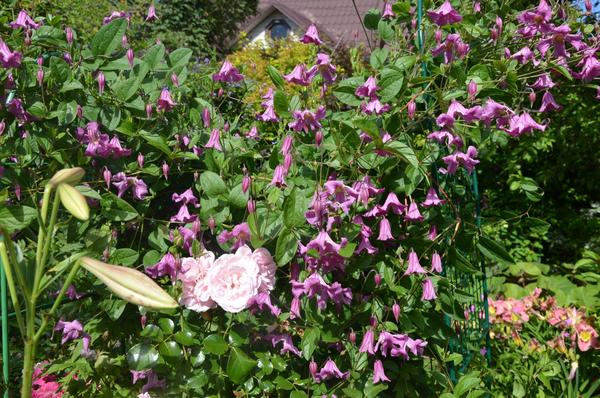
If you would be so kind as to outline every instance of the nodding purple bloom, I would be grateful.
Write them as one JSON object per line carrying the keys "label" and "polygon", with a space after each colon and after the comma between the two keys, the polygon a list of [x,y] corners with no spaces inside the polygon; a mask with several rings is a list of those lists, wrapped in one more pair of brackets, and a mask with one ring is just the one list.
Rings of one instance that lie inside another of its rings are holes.
{"label": "nodding purple bloom", "polygon": [[126,53],[126,58],[127,56],[128,64],[131,66],[129,67],[133,67],[134,63],[134,52],[132,48],[129,48]]}
{"label": "nodding purple bloom", "polygon": [[568,43],[578,51],[586,50],[587,46],[582,40],[582,36],[581,33],[571,34],[571,28],[566,24],[556,27],[552,27],[540,41],[537,46],[538,49],[543,57],[551,47],[553,50],[553,56],[557,58],[567,58],[571,56],[567,51],[565,45]]}
{"label": "nodding purple bloom", "polygon": [[469,49],[469,45],[463,42],[459,34],[455,33],[447,35],[446,39],[436,48],[432,50],[432,56],[438,56],[444,53],[444,63],[448,64],[452,62],[457,55],[461,60],[468,53]]}
{"label": "nodding purple bloom", "polygon": [[510,118],[508,127],[502,129],[510,135],[514,137],[518,137],[523,134],[532,132],[535,130],[545,131],[546,125],[542,125],[537,123],[526,111],[522,115],[514,115]]}
{"label": "nodding purple bloom", "polygon": [[457,23],[462,21],[462,17],[457,11],[453,9],[452,5],[449,0],[446,0],[438,10],[432,11],[428,11],[427,13],[430,19],[436,24],[440,26]]}
{"label": "nodding purple bloom", "polygon": [[275,112],[274,106],[268,106],[267,108],[266,106],[264,113],[257,116],[257,119],[262,121],[265,122],[277,122],[280,120],[279,119]]}
{"label": "nodding purple bloom", "polygon": [[253,139],[258,141],[260,138],[258,130],[256,126],[252,126],[248,132],[246,134],[246,138]]}
{"label": "nodding purple bloom", "polygon": [[319,383],[326,380],[335,378],[336,379],[346,379],[349,375],[349,371],[345,372],[341,372],[338,368],[334,361],[330,359],[328,359],[320,371],[316,375],[316,381]]}
{"label": "nodding purple bloom", "polygon": [[442,130],[438,131],[431,132],[427,137],[429,139],[434,140],[442,144],[446,144],[449,148],[453,145],[457,147],[457,148],[461,148],[464,144],[462,138],[454,135],[450,132],[446,130]]}
{"label": "nodding purple bloom", "polygon": [[529,85],[532,88],[538,90],[546,89],[550,89],[557,85],[552,81],[552,80],[549,74],[548,73],[544,73],[539,77],[538,78],[533,84]]}
{"label": "nodding purple bloom", "polygon": [[355,182],[352,187],[358,194],[357,200],[367,207],[369,198],[375,195],[382,194],[386,190],[382,188],[378,189],[372,184],[369,176],[364,176],[363,179]]}
{"label": "nodding purple bloom", "polygon": [[477,150],[474,146],[469,146],[466,153],[458,151],[453,154],[444,157],[443,160],[447,166],[446,170],[442,169],[440,170],[442,173],[455,174],[457,170],[459,165],[462,164],[468,172],[469,174],[473,171],[475,166],[480,162],[474,158],[477,156]]}
{"label": "nodding purple bloom", "polygon": [[105,158],[112,157],[116,159],[131,155],[131,150],[123,148],[117,136],[109,137],[108,134],[100,133],[98,122],[89,122],[85,129],[81,128],[77,128],[77,139],[83,144],[87,144],[85,155],[93,157],[98,157]]}
{"label": "nodding purple bloom", "polygon": [[233,66],[229,61],[225,60],[221,68],[218,73],[214,74],[212,77],[214,81],[219,81],[225,83],[236,83],[244,80],[244,76],[240,73],[238,69]]}
{"label": "nodding purple bloom", "polygon": [[71,27],[67,27],[66,26],[65,31],[66,40],[68,44],[72,44],[73,40],[73,31]]}
{"label": "nodding purple bloom", "polygon": [[308,70],[305,64],[299,64],[294,67],[291,73],[284,76],[285,80],[291,83],[303,86],[308,86],[311,84],[316,72],[314,69]]}
{"label": "nodding purple bloom", "polygon": [[274,171],[271,183],[269,184],[278,187],[286,186],[287,185],[285,181],[285,174],[284,166],[282,165],[277,165]]}
{"label": "nodding purple bloom", "polygon": [[283,140],[281,148],[281,153],[284,155],[289,154],[291,150],[293,142],[293,136],[289,135],[287,135]]}
{"label": "nodding purple bloom", "polygon": [[417,255],[415,251],[411,250],[408,257],[408,265],[407,269],[404,274],[405,275],[418,274],[424,274],[426,273],[425,269],[421,266]]}
{"label": "nodding purple bloom", "polygon": [[377,92],[379,90],[379,86],[377,86],[377,81],[376,77],[370,76],[365,83],[358,87],[355,91],[355,95],[361,97],[376,98]]}
{"label": "nodding purple bloom", "polygon": [[168,253],[163,256],[159,262],[152,266],[145,269],[145,273],[151,277],[155,279],[168,275],[175,282],[179,266],[179,261],[170,253]]}
{"label": "nodding purple bloom", "polygon": [[[250,310],[253,314],[256,310],[263,311],[268,308],[273,316],[278,317],[281,313],[281,309],[277,306],[272,304],[269,292],[263,291],[265,292],[260,292],[249,300],[247,305]],[[292,351],[289,346],[285,341],[284,346],[281,352],[282,354],[289,351]],[[294,347],[290,340],[289,344]],[[275,342],[273,342],[273,346],[275,346]]]}
{"label": "nodding purple bloom", "polygon": [[98,89],[100,95],[102,95],[104,91],[105,87],[105,77],[102,71],[99,71],[97,75]]}
{"label": "nodding purple bloom", "polygon": [[387,218],[383,217],[380,222],[379,227],[379,235],[377,239],[381,241],[394,240],[394,238],[392,234],[391,227],[389,220]]}
{"label": "nodding purple bloom", "polygon": [[44,72],[42,67],[39,67],[37,73],[36,77],[37,81],[40,86],[43,84],[44,76]]}
{"label": "nodding purple bloom", "polygon": [[22,9],[19,13],[16,20],[10,23],[9,26],[14,29],[22,28],[26,30],[31,29],[38,29],[41,25],[41,23],[37,23],[28,15],[26,11]]}
{"label": "nodding purple bloom", "polygon": [[12,101],[8,104],[6,109],[12,114],[14,115],[17,120],[21,123],[26,123],[35,120],[24,108],[23,103],[21,99],[15,97]]}
{"label": "nodding purple bloom", "polygon": [[584,51],[584,55],[582,59],[578,64],[579,66],[583,65],[580,73],[574,72],[573,74],[576,78],[580,79],[586,83],[591,81],[600,75],[600,63],[596,57],[595,54],[597,50],[596,48],[591,48]]}
{"label": "nodding purple bloom", "polygon": [[217,242],[220,244],[225,244],[233,239],[234,241],[231,250],[234,251],[240,247],[246,244],[250,239],[251,234],[247,223],[242,223],[235,226],[234,227],[231,232],[225,230],[221,232],[217,238]]}
{"label": "nodding purple bloom", "polygon": [[166,87],[162,89],[160,96],[157,102],[157,108],[159,111],[163,110],[169,112],[176,104],[172,99],[169,91]]}
{"label": "nodding purple bloom", "polygon": [[512,59],[516,59],[519,63],[523,64],[527,64],[531,60],[534,66],[538,66],[540,62],[540,61],[536,59],[534,54],[529,47],[523,47],[523,48],[509,57]]}
{"label": "nodding purple bloom", "polygon": [[206,128],[210,127],[211,119],[211,115],[210,110],[207,106],[207,108],[204,108],[202,113],[202,117],[204,128]]}
{"label": "nodding purple bloom", "polygon": [[81,323],[77,320],[69,321],[66,322],[61,319],[57,323],[53,331],[62,331],[62,337],[61,344],[63,345],[69,341],[76,340],[84,335],[83,331],[83,327]]}
{"label": "nodding purple bloom", "polygon": [[301,352],[294,345],[291,336],[288,334],[271,334],[264,337],[265,339],[270,340],[274,348],[278,343],[282,343],[282,347],[279,353],[282,355],[288,352],[292,353],[299,357],[301,356]]}
{"label": "nodding purple bloom", "polygon": [[208,148],[212,148],[219,151],[223,151],[220,142],[220,130],[216,128],[212,130],[210,135],[209,140],[205,146],[203,147]]}
{"label": "nodding purple bloom", "polygon": [[112,175],[111,171],[107,168],[105,166],[103,173],[103,178],[107,186],[107,189],[110,189],[110,184],[112,176]]}
{"label": "nodding purple bloom", "polygon": [[5,42],[0,38],[0,62],[4,68],[17,68],[20,66],[22,59],[22,54],[17,51],[11,51]]}
{"label": "nodding purple bloom", "polygon": [[389,382],[390,380],[385,374],[383,364],[381,360],[377,359],[374,364],[373,377],[373,384],[377,384],[381,381],[385,382]]}
{"label": "nodding purple bloom", "polygon": [[511,116],[514,115],[514,111],[505,105],[498,103],[491,99],[488,99],[484,107],[481,115],[481,119],[486,125],[490,125],[493,119],[494,120],[499,128],[508,125]]}
{"label": "nodding purple bloom", "polygon": [[374,346],[375,342],[373,329],[369,328],[365,333],[362,340],[359,350],[359,352],[366,352],[371,355],[374,355]]}
{"label": "nodding purple bloom", "polygon": [[306,132],[320,130],[322,127],[320,120],[324,119],[326,115],[326,111],[324,106],[320,106],[315,112],[308,110],[297,111],[293,111],[292,115],[295,120],[287,125],[295,131],[302,131]]}
{"label": "nodding purple bloom", "polygon": [[247,193],[250,187],[252,181],[250,176],[247,174],[245,174],[242,180],[242,191],[244,194]]}
{"label": "nodding purple bloom", "polygon": [[411,339],[408,335],[398,334],[394,334],[384,331],[380,333],[377,343],[375,347],[375,351],[379,350],[384,357],[390,355],[393,357],[397,357],[401,356],[406,360],[410,360],[409,352],[415,356],[419,356],[423,355],[424,350],[428,343],[420,339]]}
{"label": "nodding purple bloom", "polygon": [[380,115],[390,110],[390,105],[381,103],[378,98],[372,98],[368,103],[360,105],[363,112],[369,115],[375,114],[376,115]]}
{"label": "nodding purple bloom", "polygon": [[400,202],[397,196],[394,192],[390,192],[387,197],[385,202],[381,207],[384,212],[388,213],[390,210],[399,215],[405,212],[406,206]]}
{"label": "nodding purple bloom", "polygon": [[6,125],[7,124],[5,122],[3,118],[0,122],[0,136],[2,135],[5,129]]}
{"label": "nodding purple bloom", "polygon": [[331,62],[329,55],[322,53],[318,53],[316,63],[314,66],[309,69],[308,74],[313,73],[313,74],[317,72],[321,74],[323,80],[326,84],[330,84],[334,82],[336,78],[336,68]]}
{"label": "nodding purple bloom", "polygon": [[113,185],[117,188],[118,192],[118,196],[121,197],[127,191],[129,187],[133,187],[133,197],[138,200],[143,200],[148,193],[147,186],[144,181],[135,177],[127,177],[124,172],[120,172],[113,176]]}
{"label": "nodding purple bloom", "polygon": [[407,116],[410,120],[414,120],[416,112],[417,107],[415,102],[413,101],[415,100],[411,100],[407,105]]}
{"label": "nodding purple bloom", "polygon": [[476,82],[472,80],[471,79],[467,86],[467,91],[469,99],[474,99],[477,93],[478,88]]}
{"label": "nodding purple bloom", "polygon": [[436,252],[435,251],[432,255],[431,264],[431,272],[441,273],[442,271],[442,265],[441,256]]}
{"label": "nodding purple bloom", "polygon": [[105,25],[116,19],[123,18],[125,18],[129,24],[131,17],[129,13],[122,11],[113,11],[108,17],[104,17],[103,22]]}
{"label": "nodding purple bloom", "polygon": [[549,23],[552,17],[552,9],[546,0],[541,0],[535,12],[531,11],[523,11],[516,19],[525,26],[518,29],[518,33],[529,38],[533,37],[537,32],[545,33],[549,28]]}
{"label": "nodding purple bloom", "polygon": [[195,206],[196,208],[200,207],[198,200],[194,195],[192,190],[193,189],[189,188],[181,194],[173,193],[172,197],[172,201],[175,203],[179,203],[183,205],[187,205],[189,204]]}
{"label": "nodding purple bloom", "polygon": [[423,279],[423,290],[421,299],[424,301],[428,301],[435,300],[437,297],[432,281],[428,278]]}
{"label": "nodding purple bloom", "polygon": [[411,202],[411,203],[406,211],[405,219],[408,221],[416,221],[420,222],[424,219],[419,210],[416,202]]}
{"label": "nodding purple bloom", "polygon": [[426,200],[421,204],[426,207],[442,205],[445,202],[439,198],[436,191],[433,187],[430,187],[428,191],[426,196]]}
{"label": "nodding purple bloom", "polygon": [[386,2],[384,5],[384,10],[382,16],[383,19],[390,19],[395,17],[395,15],[392,9],[392,5],[391,4]]}
{"label": "nodding purple bloom", "polygon": [[323,42],[320,38],[316,27],[314,24],[311,24],[303,36],[299,41],[305,44],[312,44],[319,45],[323,44]]}
{"label": "nodding purple bloom", "polygon": [[437,228],[435,224],[430,227],[430,228],[427,235],[428,240],[433,241],[435,241],[437,238]]}
{"label": "nodding purple bloom", "polygon": [[562,108],[555,100],[550,91],[546,91],[543,96],[542,99],[542,103],[539,112],[544,113],[542,112],[547,112],[559,110]]}
{"label": "nodding purple bloom", "polygon": [[155,8],[154,3],[151,3],[149,7],[147,12],[147,16],[145,20],[146,22],[150,22],[158,19]]}

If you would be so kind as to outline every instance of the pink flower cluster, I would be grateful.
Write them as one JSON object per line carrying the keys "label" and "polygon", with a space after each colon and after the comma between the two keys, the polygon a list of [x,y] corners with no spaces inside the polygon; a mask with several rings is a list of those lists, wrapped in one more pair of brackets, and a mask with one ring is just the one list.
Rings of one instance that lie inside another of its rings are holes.
{"label": "pink flower cluster", "polygon": [[49,374],[44,374],[44,368],[47,364],[47,362],[43,362],[35,365],[33,373],[32,389],[31,394],[32,398],[61,398],[64,393],[61,388],[60,384],[55,380],[57,380],[56,376]]}
{"label": "pink flower cluster", "polygon": [[550,325],[559,329],[560,333],[557,337],[547,342],[548,345],[561,351],[566,352],[565,339],[570,339],[573,345],[578,347],[579,351],[587,351],[591,348],[600,349],[599,335],[592,325],[592,320],[586,317],[585,312],[574,307],[562,307],[557,305],[554,297],[541,298],[542,289],[536,288],[531,294],[519,299],[508,298],[508,299],[489,300],[489,308],[490,320],[493,324],[502,325],[510,327],[512,335],[519,339],[518,333],[531,318],[545,321]]}
{"label": "pink flower cluster", "polygon": [[181,271],[176,278],[182,282],[183,292],[180,300],[181,304],[195,311],[202,312],[219,306],[226,311],[236,313],[248,308],[255,297],[261,293],[267,293],[274,288],[276,267],[274,260],[266,249],[260,248],[252,251],[248,246],[243,245],[233,254],[225,254],[217,258],[211,251],[207,251],[199,258],[182,258],[181,263]]}

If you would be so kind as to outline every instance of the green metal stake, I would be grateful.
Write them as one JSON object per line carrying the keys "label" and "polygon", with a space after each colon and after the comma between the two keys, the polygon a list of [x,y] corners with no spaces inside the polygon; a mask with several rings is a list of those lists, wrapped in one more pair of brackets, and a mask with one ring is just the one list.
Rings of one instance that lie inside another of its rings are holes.
{"label": "green metal stake", "polygon": [[[7,286],[6,277],[1,258],[0,261],[0,306],[1,318],[2,340],[2,350],[3,372],[3,380],[5,388],[3,398],[8,398],[9,363],[8,362],[9,357],[8,348],[8,319],[7,296]],[[4,239],[0,236],[0,241]]]}

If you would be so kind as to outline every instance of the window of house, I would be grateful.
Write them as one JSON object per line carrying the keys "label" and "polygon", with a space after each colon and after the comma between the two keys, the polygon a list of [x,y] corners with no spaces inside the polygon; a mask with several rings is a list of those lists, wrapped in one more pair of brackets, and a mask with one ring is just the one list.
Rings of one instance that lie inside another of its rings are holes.
{"label": "window of house", "polygon": [[271,22],[268,29],[269,29],[270,35],[273,40],[286,38],[290,33],[291,29],[288,23],[285,20],[277,19]]}

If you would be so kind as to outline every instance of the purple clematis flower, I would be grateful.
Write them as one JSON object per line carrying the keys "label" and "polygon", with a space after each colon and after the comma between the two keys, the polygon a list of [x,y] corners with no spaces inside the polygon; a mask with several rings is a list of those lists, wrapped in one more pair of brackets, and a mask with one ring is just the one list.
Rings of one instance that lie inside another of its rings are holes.
{"label": "purple clematis flower", "polygon": [[516,19],[525,26],[519,28],[518,33],[525,37],[530,38],[534,36],[539,32],[544,33],[548,30],[549,23],[552,17],[552,9],[546,0],[541,0],[536,10],[534,11],[526,11],[520,14]]}
{"label": "purple clematis flower", "polygon": [[381,381],[385,382],[389,382],[391,380],[385,375],[382,361],[378,359],[379,360],[376,360],[374,364],[373,379],[373,384],[377,384]]}
{"label": "purple clematis flower", "polygon": [[421,296],[422,301],[428,301],[435,300],[437,297],[432,281],[428,278],[423,279],[423,287],[422,298]]}
{"label": "purple clematis flower", "polygon": [[65,345],[64,344],[69,341],[75,340],[83,336],[83,327],[81,323],[77,320],[69,321],[66,322],[61,319],[57,323],[53,331],[62,331],[62,337],[61,344]]}
{"label": "purple clematis flower", "polygon": [[205,146],[203,147],[208,148],[212,148],[218,151],[222,152],[222,148],[220,142],[220,130],[216,128],[212,130],[210,135],[209,140]]}
{"label": "purple clematis flower", "polygon": [[308,86],[311,84],[314,77],[317,71],[313,68],[307,69],[305,64],[299,64],[294,67],[291,73],[284,76],[285,80],[291,83],[303,86]]}
{"label": "purple clematis flower", "polygon": [[38,29],[41,25],[41,23],[37,23],[28,15],[26,11],[22,9],[19,13],[16,20],[10,23],[9,26],[14,29],[22,28],[26,30],[31,29]]}
{"label": "purple clematis flower", "polygon": [[324,106],[320,106],[315,112],[308,110],[297,111],[293,111],[292,115],[295,120],[287,125],[295,131],[302,131],[306,132],[320,130],[322,127],[320,120],[324,119],[326,115],[326,111]]}
{"label": "purple clematis flower", "polygon": [[121,197],[127,191],[129,187],[133,187],[133,197],[138,200],[143,200],[148,193],[148,188],[144,181],[135,177],[127,177],[124,172],[120,172],[113,176],[113,185],[117,188],[118,192],[118,196]]}
{"label": "purple clematis flower", "polygon": [[179,267],[179,261],[170,253],[168,253],[163,256],[159,262],[152,266],[145,269],[145,273],[151,277],[155,279],[168,275],[171,279],[171,280],[175,281]]}
{"label": "purple clematis flower", "polygon": [[440,26],[457,23],[462,21],[462,17],[457,11],[453,9],[452,5],[449,0],[446,0],[438,10],[432,11],[428,11],[427,13],[430,19],[436,24]]}
{"label": "purple clematis flower", "polygon": [[444,63],[449,64],[455,59],[455,55],[461,59],[468,53],[469,49],[469,45],[463,42],[459,34],[455,33],[447,35],[446,39],[436,48],[432,50],[432,56],[438,56],[444,53]]}
{"label": "purple clematis flower", "polygon": [[432,255],[431,264],[431,272],[441,273],[442,271],[442,265],[441,256],[436,252],[435,251]]}
{"label": "purple clematis flower", "polygon": [[581,33],[574,34],[570,33],[572,28],[565,24],[557,27],[553,26],[546,34],[544,38],[538,43],[537,48],[544,57],[549,49],[553,48],[553,56],[557,58],[568,58],[570,55],[565,48],[567,43],[574,47],[578,51],[584,51],[588,46],[583,42]]}
{"label": "purple clematis flower", "polygon": [[426,207],[436,206],[440,205],[444,203],[444,201],[440,199],[439,198],[435,189],[436,188],[430,187],[428,191],[426,196],[426,200],[421,204]]}
{"label": "purple clematis flower", "polygon": [[377,86],[377,81],[376,77],[370,76],[365,83],[358,87],[355,91],[355,95],[361,97],[375,98],[376,94],[379,89],[379,86]]}
{"label": "purple clematis flower", "polygon": [[542,112],[547,112],[559,110],[562,108],[555,100],[550,91],[546,91],[543,96],[542,99],[542,103],[539,112],[544,113]]}
{"label": "purple clematis flower", "polygon": [[382,104],[378,98],[372,98],[368,103],[360,105],[363,112],[369,115],[375,114],[376,115],[380,115],[390,110],[390,104]]}
{"label": "purple clematis flower", "polygon": [[176,104],[172,99],[169,91],[166,87],[162,89],[160,96],[157,103],[157,108],[159,111],[163,110],[169,112]]}
{"label": "purple clematis flower", "polygon": [[591,81],[600,75],[600,63],[595,55],[598,49],[595,48],[589,48],[584,51],[584,55],[582,59],[578,64],[578,66],[582,66],[581,73],[574,72],[573,74],[576,78],[580,79],[586,83]]}
{"label": "purple clematis flower", "polygon": [[280,351],[282,355],[288,352],[290,352],[300,357],[302,353],[294,345],[291,336],[288,334],[271,334],[264,337],[265,339],[270,340],[274,348],[278,343],[282,343],[282,347]]}
{"label": "purple clematis flower", "polygon": [[374,333],[371,327],[365,333],[362,340],[359,350],[359,352],[366,352],[372,355],[374,355],[375,351],[374,350]]}
{"label": "purple clematis flower", "polygon": [[319,383],[322,381],[335,378],[336,379],[344,379],[348,377],[349,371],[345,372],[341,372],[338,368],[334,361],[330,359],[328,359],[320,371],[316,375],[317,382]]}
{"label": "purple clematis flower", "polygon": [[5,42],[0,38],[0,62],[4,68],[18,68],[21,64],[22,58],[22,54],[17,51],[11,51]]}
{"label": "purple clematis flower", "polygon": [[404,274],[405,275],[420,274],[424,274],[426,273],[425,269],[421,266],[417,255],[415,251],[411,250],[408,257],[408,265],[407,269]]}
{"label": "purple clematis flower", "polygon": [[131,16],[129,13],[122,11],[113,11],[109,16],[104,18],[103,20],[103,24],[107,24],[116,19],[123,18],[125,18],[128,22],[129,24]]}
{"label": "purple clematis flower", "polygon": [[313,74],[317,72],[321,74],[323,80],[326,84],[330,84],[334,82],[336,78],[336,67],[332,64],[329,55],[322,53],[318,53],[316,63],[308,72]]}
{"label": "purple clematis flower", "polygon": [[530,133],[536,130],[544,131],[547,125],[542,125],[537,123],[526,111],[522,115],[514,115],[510,118],[508,128],[504,127],[503,130],[513,137],[517,137],[521,135],[526,133]]}
{"label": "purple clematis flower", "polygon": [[244,77],[229,61],[225,60],[221,68],[218,73],[214,74],[212,77],[214,81],[219,81],[225,83],[236,83],[244,80]]}
{"label": "purple clematis flower", "polygon": [[384,10],[382,16],[383,19],[390,19],[395,17],[395,15],[392,9],[392,5],[391,4],[386,2],[384,5]]}
{"label": "purple clematis flower", "polygon": [[234,242],[231,248],[232,252],[236,250],[240,247],[246,244],[250,239],[251,234],[247,223],[242,223],[235,226],[234,227],[231,232],[225,230],[218,235],[217,240],[219,244],[223,244],[233,239]]}
{"label": "purple clematis flower", "polygon": [[155,8],[154,4],[152,3],[149,7],[148,9],[147,16],[145,20],[147,22],[153,21],[158,19]]}
{"label": "purple clematis flower", "polygon": [[311,24],[303,36],[299,41],[305,44],[312,44],[319,45],[323,44],[323,42],[320,38],[316,27],[314,24]]}

